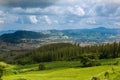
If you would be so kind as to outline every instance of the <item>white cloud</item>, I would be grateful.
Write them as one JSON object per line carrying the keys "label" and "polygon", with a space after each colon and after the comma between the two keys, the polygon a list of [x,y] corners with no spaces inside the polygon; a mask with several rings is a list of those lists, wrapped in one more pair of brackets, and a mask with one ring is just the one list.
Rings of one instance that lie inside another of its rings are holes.
{"label": "white cloud", "polygon": [[18,20],[18,16],[16,15],[10,14],[6,14],[4,18],[5,23],[14,23]]}
{"label": "white cloud", "polygon": [[71,4],[77,3],[83,1],[81,0],[58,0],[58,2],[56,3],[61,4],[70,4],[73,3]]}
{"label": "white cloud", "polygon": [[4,24],[4,20],[1,20],[0,18],[0,24]]}
{"label": "white cloud", "polygon": [[44,17],[46,22],[50,25],[52,24],[52,22],[50,18],[46,15]]}
{"label": "white cloud", "polygon": [[0,24],[4,24],[4,17],[5,13],[2,11],[0,11]]}
{"label": "white cloud", "polygon": [[44,9],[43,12],[46,13],[50,14],[63,15],[69,15],[73,14],[79,16],[84,16],[85,14],[84,9],[79,6],[80,5],[76,5],[74,6],[52,6]]}
{"label": "white cloud", "polygon": [[60,6],[52,6],[45,8],[41,9],[43,8],[28,8],[24,9],[19,7],[13,8],[11,11],[11,13],[25,14],[27,14],[31,15],[29,14],[33,15],[40,14],[38,15],[42,14],[47,15],[51,14],[60,15],[68,15],[73,14],[79,16],[84,16],[85,14],[84,9],[78,5],[72,6],[62,6],[58,5]]}
{"label": "white cloud", "polygon": [[26,8],[16,7],[12,9],[11,12],[12,13],[25,14],[41,14],[43,10],[40,8]]}
{"label": "white cloud", "polygon": [[94,19],[87,19],[86,22],[88,24],[94,25],[97,24],[96,20]]}
{"label": "white cloud", "polygon": [[38,13],[42,12],[42,9],[40,8],[27,8],[26,11],[28,13]]}
{"label": "white cloud", "polygon": [[58,20],[54,20],[54,23],[58,24],[59,23]]}
{"label": "white cloud", "polygon": [[120,22],[115,22],[115,25],[120,26]]}
{"label": "white cloud", "polygon": [[16,7],[12,9],[12,12],[17,12],[17,13],[21,12],[25,12],[23,11],[25,10],[20,7]]}
{"label": "white cloud", "polygon": [[115,13],[115,15],[120,16],[120,7],[118,7]]}
{"label": "white cloud", "polygon": [[111,3],[120,3],[120,0],[59,0],[58,3],[63,3],[61,4],[66,3],[80,3],[84,2],[89,3],[98,3],[102,2]]}
{"label": "white cloud", "polygon": [[86,15],[91,16],[96,16],[97,14],[95,10],[96,9],[91,8],[88,12],[87,14],[86,12]]}
{"label": "white cloud", "polygon": [[4,12],[2,11],[0,11],[0,16],[3,16],[4,14]]}
{"label": "white cloud", "polygon": [[30,18],[31,23],[36,24],[38,23],[37,17],[35,15],[31,15],[30,17],[29,15],[29,20]]}
{"label": "white cloud", "polygon": [[61,6],[52,6],[48,7],[44,9],[43,8],[43,12],[49,13],[52,14],[64,14],[65,12],[65,8],[64,8]]}
{"label": "white cloud", "polygon": [[106,0],[101,0],[107,3],[120,3],[120,0],[108,0],[110,1]]}
{"label": "white cloud", "polygon": [[76,7],[72,7],[68,8],[71,13],[76,15],[79,16],[84,16],[85,14],[84,10],[79,6],[74,6]]}

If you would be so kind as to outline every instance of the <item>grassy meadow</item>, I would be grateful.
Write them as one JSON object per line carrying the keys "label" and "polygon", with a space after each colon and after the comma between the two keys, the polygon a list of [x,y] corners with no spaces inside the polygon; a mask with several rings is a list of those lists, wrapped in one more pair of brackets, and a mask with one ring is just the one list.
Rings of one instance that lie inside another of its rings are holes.
{"label": "grassy meadow", "polygon": [[106,80],[105,77],[105,73],[108,72],[109,74],[109,79],[112,80],[120,80],[120,65],[115,65],[113,64],[117,61],[120,61],[120,58],[116,58],[118,59],[108,59],[100,60],[101,64],[102,64],[101,66],[87,67],[83,68],[79,66],[81,66],[80,61],[61,61],[51,62],[47,62],[43,63],[45,66],[45,70],[40,70],[39,72],[38,68],[38,64],[24,65],[25,66],[17,65],[9,65],[6,69],[4,73],[3,80],[91,80],[92,77],[97,77],[101,79],[99,80]]}

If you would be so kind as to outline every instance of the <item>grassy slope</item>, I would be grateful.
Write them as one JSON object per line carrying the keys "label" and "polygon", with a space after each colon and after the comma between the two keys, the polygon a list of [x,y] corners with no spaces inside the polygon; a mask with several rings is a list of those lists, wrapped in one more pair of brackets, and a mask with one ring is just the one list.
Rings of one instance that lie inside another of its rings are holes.
{"label": "grassy slope", "polygon": [[[82,68],[76,66],[80,66],[80,65],[79,61],[66,62],[64,61],[60,61],[58,62],[54,62],[44,63],[46,66],[47,70],[41,71],[34,71],[32,70],[37,70],[37,68],[38,64],[31,65],[21,66],[15,66],[14,69],[16,69],[16,70],[24,73],[20,73],[15,75],[7,75],[3,77],[3,80],[16,80],[20,78],[24,78],[28,80],[90,80],[91,77],[96,76],[101,78],[101,80],[104,80],[104,73],[108,71],[110,74],[110,76],[111,80],[116,80],[118,79],[114,79],[117,75],[119,78],[120,74],[120,66],[110,65],[98,66],[94,67]],[[116,62],[118,60],[120,60],[120,59],[112,59],[108,60],[101,60],[102,64],[112,64]],[[11,70],[13,68],[12,66]],[[114,71],[112,70],[113,68],[114,70]],[[28,72],[25,72],[26,71]]]}
{"label": "grassy slope", "polygon": [[95,76],[99,74],[104,71],[111,69],[111,67],[107,66],[101,66],[99,67],[84,68],[70,68],[62,69],[64,68],[60,69],[56,69],[41,71],[37,71],[29,72],[21,74],[16,75],[6,76],[5,75],[4,80],[12,80],[20,78],[24,78],[30,80],[88,80],[93,76]]}

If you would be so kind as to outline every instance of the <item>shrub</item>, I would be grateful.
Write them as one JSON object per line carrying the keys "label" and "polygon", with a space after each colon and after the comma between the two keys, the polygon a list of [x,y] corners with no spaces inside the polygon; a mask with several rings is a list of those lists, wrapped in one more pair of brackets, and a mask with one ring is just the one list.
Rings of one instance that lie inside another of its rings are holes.
{"label": "shrub", "polygon": [[45,65],[41,63],[40,62],[38,69],[41,70],[45,70]]}
{"label": "shrub", "polygon": [[101,65],[96,59],[92,59],[86,56],[82,56],[81,58],[81,62],[84,68],[85,67],[97,66]]}
{"label": "shrub", "polygon": [[18,74],[19,72],[16,70],[13,71],[14,74]]}
{"label": "shrub", "polygon": [[1,68],[5,68],[9,65],[4,62],[0,62],[0,66]]}
{"label": "shrub", "polygon": [[101,80],[97,77],[92,77],[91,80]]}
{"label": "shrub", "polygon": [[114,75],[115,71],[115,70],[112,66],[112,71]]}
{"label": "shrub", "polygon": [[28,58],[30,57],[26,58],[20,59],[16,61],[18,63],[16,64],[25,65],[33,62]]}
{"label": "shrub", "polygon": [[118,61],[117,61],[113,64],[115,65],[119,65],[120,62]]}
{"label": "shrub", "polygon": [[109,79],[109,72],[105,72],[104,76],[105,76],[106,79]]}

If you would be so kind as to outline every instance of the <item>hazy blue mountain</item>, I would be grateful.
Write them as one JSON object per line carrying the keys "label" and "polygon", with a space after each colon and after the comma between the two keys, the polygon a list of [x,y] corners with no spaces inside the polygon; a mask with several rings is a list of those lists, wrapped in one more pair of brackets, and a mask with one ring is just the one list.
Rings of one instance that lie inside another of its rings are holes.
{"label": "hazy blue mountain", "polygon": [[52,34],[57,35],[59,36],[60,34],[65,35],[74,40],[81,42],[101,42],[110,41],[114,41],[119,40],[120,41],[119,37],[120,35],[120,29],[113,29],[102,27],[97,27],[99,28],[87,29],[77,29],[63,30],[52,30],[48,31],[49,33],[47,34],[54,35]]}
{"label": "hazy blue mountain", "polygon": [[[111,29],[103,28],[99,27],[101,28],[88,29],[72,30],[67,30],[63,31],[64,33],[70,36],[74,36],[72,37],[77,36],[79,36],[77,37],[81,36],[79,37],[87,35],[88,36],[94,36],[92,35],[97,36],[98,36],[102,35],[100,36],[109,35],[114,35],[118,34],[118,30],[117,32],[118,29]],[[98,35],[98,34],[99,34],[99,35]]]}
{"label": "hazy blue mountain", "polygon": [[17,31],[15,30],[7,30],[5,31],[0,31],[0,35],[8,33],[13,33]]}

